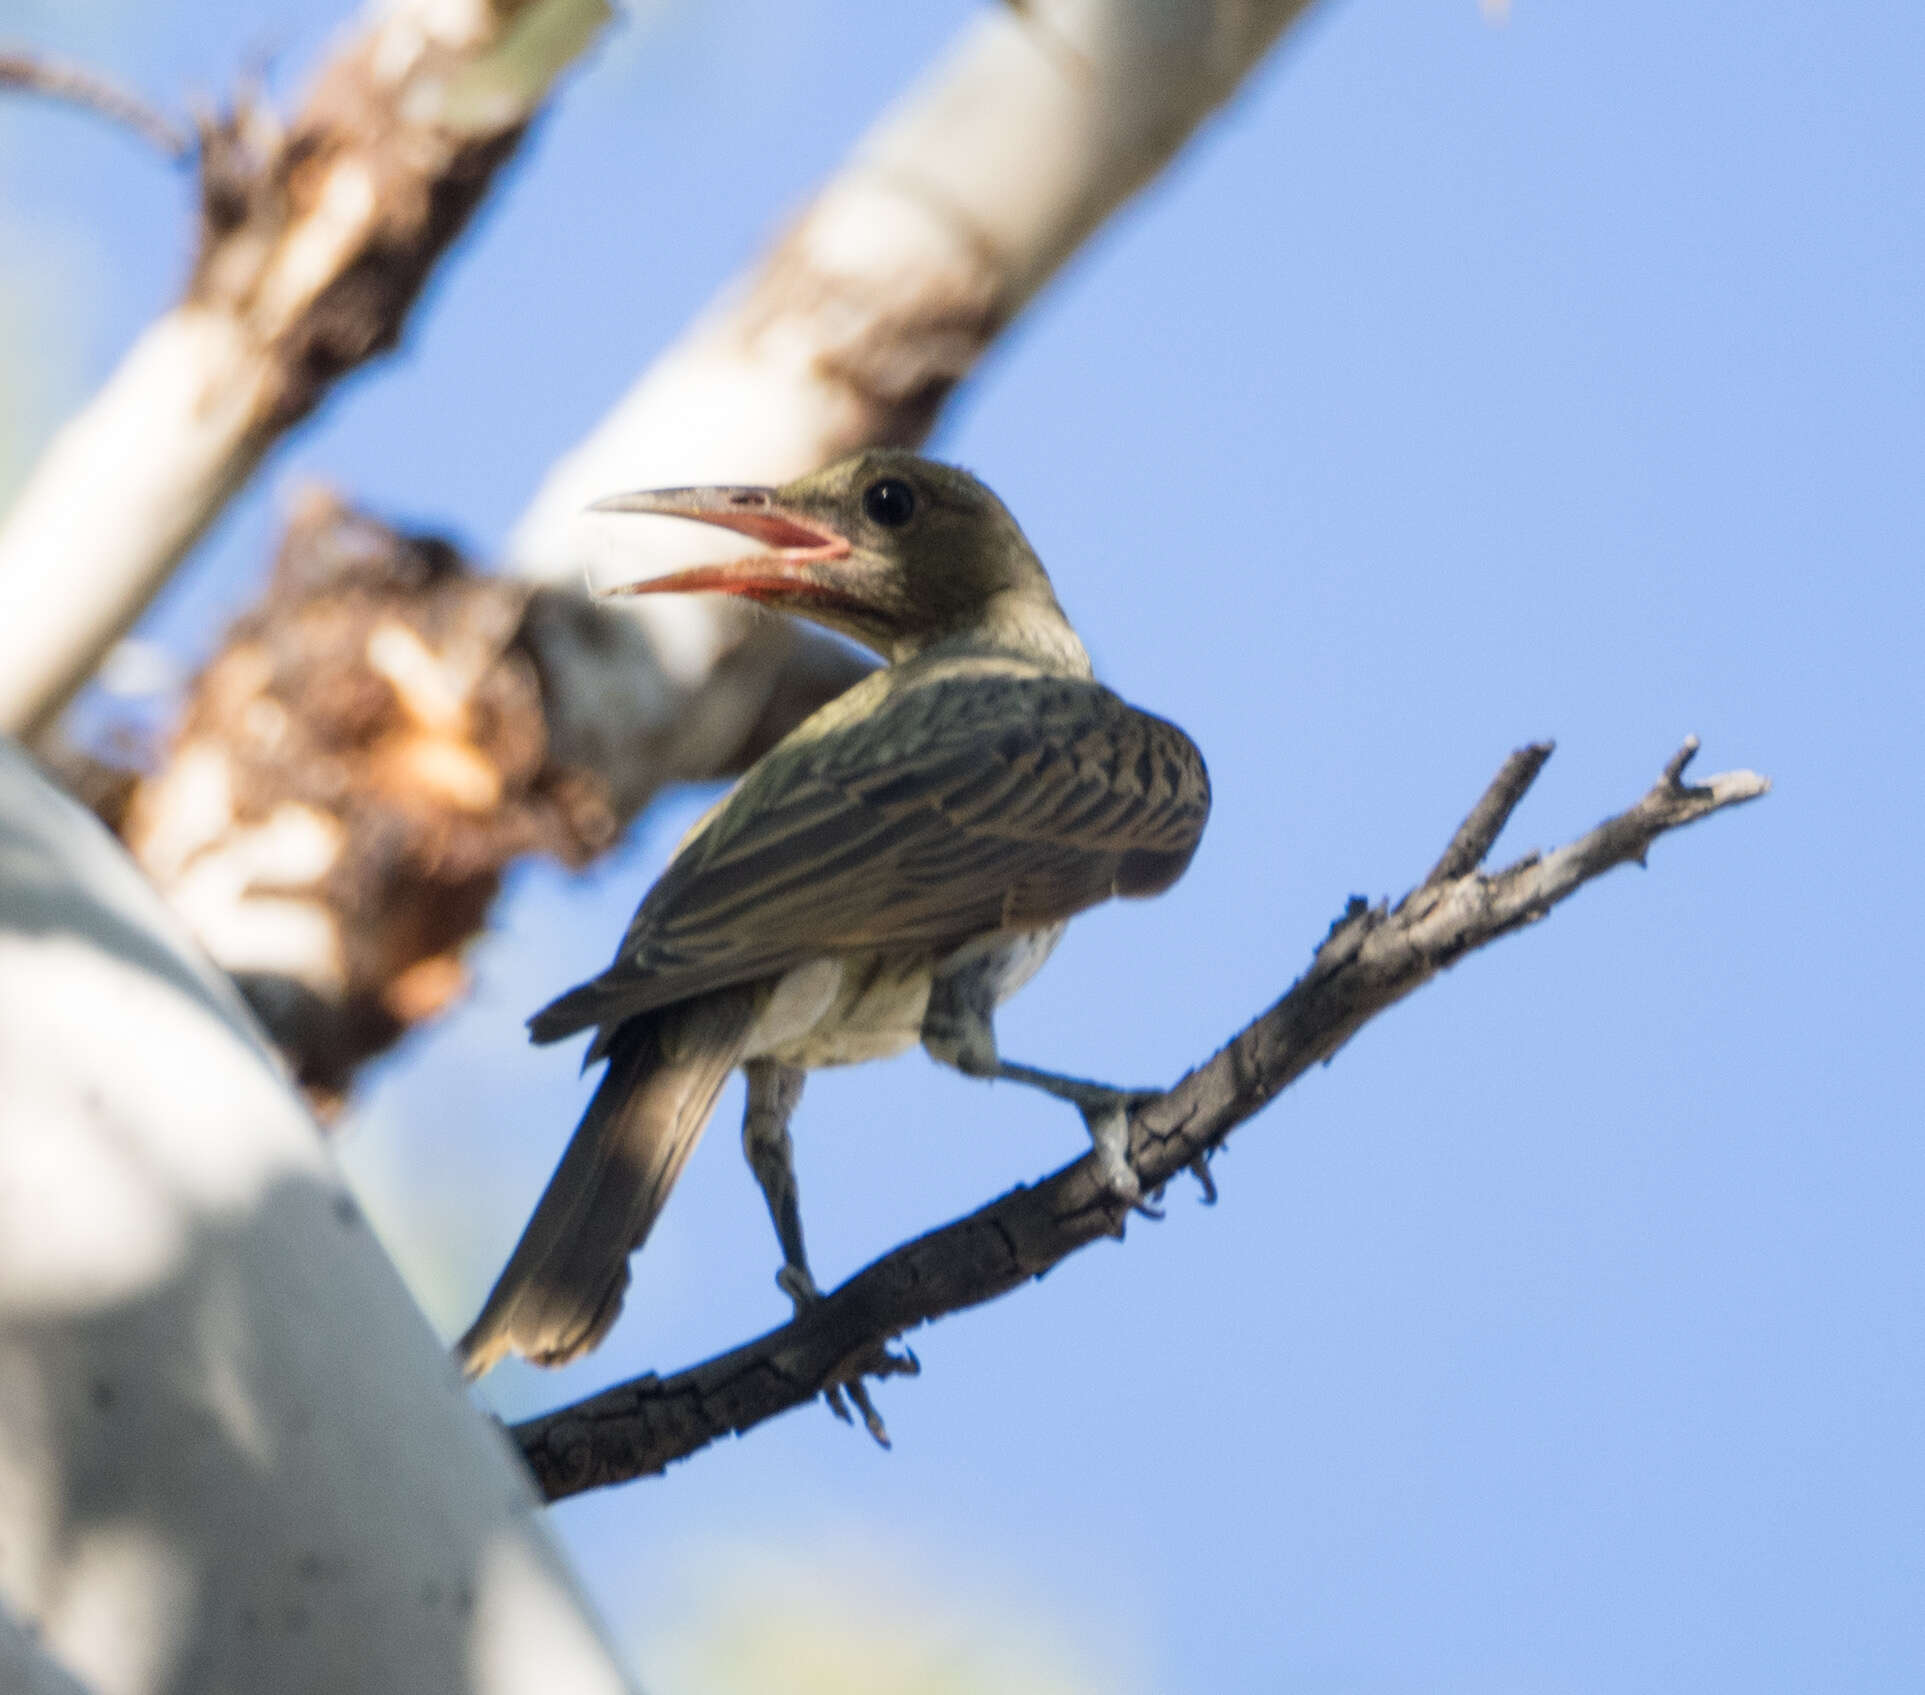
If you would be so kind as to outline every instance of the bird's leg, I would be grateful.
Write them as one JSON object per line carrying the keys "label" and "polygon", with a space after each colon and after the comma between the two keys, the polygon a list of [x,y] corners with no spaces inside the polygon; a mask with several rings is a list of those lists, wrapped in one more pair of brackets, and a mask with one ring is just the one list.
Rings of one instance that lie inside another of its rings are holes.
{"label": "bird's leg", "polygon": [[[785,1258],[775,1280],[790,1298],[798,1318],[821,1298],[808,1264],[800,1217],[789,1122],[801,1098],[806,1071],[768,1058],[745,1064],[748,1094],[743,1126],[744,1152],[764,1195]],[[830,1383],[822,1393],[831,1410],[845,1423],[853,1422],[844,1394],[854,1406],[870,1436],[884,1448],[890,1447],[886,1429],[861,1376],[865,1368],[879,1376],[917,1369],[913,1354],[902,1361],[878,1346],[873,1355],[856,1361],[854,1374],[843,1381]]]}
{"label": "bird's leg", "polygon": [[798,1314],[820,1297],[808,1265],[803,1236],[789,1122],[801,1098],[806,1071],[769,1058],[746,1063],[747,1101],[742,1130],[745,1155],[763,1193],[785,1259],[775,1281],[789,1295]]}
{"label": "bird's leg", "polygon": [[1000,1059],[992,1023],[1001,966],[992,955],[940,973],[933,982],[920,1036],[930,1055],[972,1077],[1005,1079],[1035,1087],[1076,1105],[1090,1134],[1098,1172],[1107,1191],[1131,1207],[1159,1216],[1143,1202],[1141,1185],[1128,1161],[1128,1114],[1134,1105],[1163,1091],[1122,1089]]}

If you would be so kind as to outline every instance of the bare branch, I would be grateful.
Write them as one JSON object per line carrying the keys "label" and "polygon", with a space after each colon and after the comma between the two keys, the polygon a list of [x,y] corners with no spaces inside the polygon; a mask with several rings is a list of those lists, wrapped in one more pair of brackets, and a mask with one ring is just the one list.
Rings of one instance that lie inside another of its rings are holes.
{"label": "bare branch", "polygon": [[0,88],[17,89],[84,107],[126,128],[174,161],[184,160],[193,149],[192,132],[135,93],[91,69],[69,61],[15,51],[0,51]]}
{"label": "bare branch", "polygon": [[[1681,781],[1695,738],[1639,802],[1567,846],[1484,876],[1474,867],[1550,752],[1535,746],[1513,755],[1455,837],[1439,868],[1471,858],[1454,876],[1432,876],[1393,909],[1355,899],[1318,948],[1308,970],[1278,1002],[1167,1091],[1138,1104],[1130,1118],[1129,1160],[1145,1191],[1153,1191],[1198,1162],[1306,1070],[1336,1053],[1360,1027],[1468,953],[1537,919],[1593,878],[1644,854],[1659,835],[1768,792],[1768,781],[1750,772],[1727,773],[1695,787]],[[888,1343],[916,1326],[997,1297],[1098,1238],[1120,1234],[1129,1210],[1100,1179],[1090,1155],[890,1252],[849,1279],[802,1318],[668,1379],[648,1375],[516,1426],[511,1430],[549,1500],[651,1474],[729,1433],[740,1433],[856,1375]]]}
{"label": "bare branch", "polygon": [[1462,877],[1481,865],[1516,808],[1554,750],[1554,744],[1548,742],[1527,745],[1512,754],[1451,841],[1443,855],[1419,887],[1425,890]]}

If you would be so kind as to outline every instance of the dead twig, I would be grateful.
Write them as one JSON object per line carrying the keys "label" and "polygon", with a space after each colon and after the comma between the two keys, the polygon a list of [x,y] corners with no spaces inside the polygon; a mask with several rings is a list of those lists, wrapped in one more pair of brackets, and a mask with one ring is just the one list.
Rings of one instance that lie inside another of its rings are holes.
{"label": "dead twig", "polygon": [[134,132],[141,139],[177,163],[187,160],[196,145],[192,131],[135,93],[103,75],[75,62],[17,51],[0,51],[0,87],[20,90],[84,107]]}

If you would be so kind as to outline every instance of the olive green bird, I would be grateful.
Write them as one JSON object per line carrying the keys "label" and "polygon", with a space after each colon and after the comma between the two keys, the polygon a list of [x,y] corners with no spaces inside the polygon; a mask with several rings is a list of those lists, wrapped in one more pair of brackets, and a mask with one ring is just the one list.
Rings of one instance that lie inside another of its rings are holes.
{"label": "olive green bird", "polygon": [[973,1076],[1024,1081],[1075,1102],[1090,1127],[1106,1178],[1121,1198],[1138,1199],[1122,1146],[1129,1093],[999,1060],[991,1015],[1046,959],[1071,916],[1114,895],[1149,896],[1169,888],[1193,858],[1211,802],[1203,758],[1184,732],[1101,687],[1034,551],[1002,503],[970,474],[905,452],[877,449],[782,487],[678,489],[613,497],[596,509],[690,518],[753,537],[763,551],[629,585],[625,593],[716,592],[740,595],[812,620],[869,646],[890,663],[808,718],[758,761],[692,831],[641,904],[610,967],[533,1016],[531,1034],[544,1044],[593,1029],[588,1058],[608,1067],[519,1243],[459,1350],[470,1377],[512,1353],[556,1365],[595,1347],[618,1314],[631,1253],[642,1245],[735,1066],[747,1070],[744,1148],[766,1197],[785,1261],[778,1280],[800,1307],[816,1296],[804,1248],[787,1127],[808,1069],[891,1056],[919,1040],[932,1056]]}

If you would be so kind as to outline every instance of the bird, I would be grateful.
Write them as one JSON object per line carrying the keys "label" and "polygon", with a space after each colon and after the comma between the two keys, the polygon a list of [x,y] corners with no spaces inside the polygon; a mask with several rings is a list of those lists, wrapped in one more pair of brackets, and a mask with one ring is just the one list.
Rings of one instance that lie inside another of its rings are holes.
{"label": "bird", "polygon": [[611,496],[592,510],[697,520],[762,544],[746,556],[617,586],[617,594],[720,592],[805,618],[870,648],[887,663],[815,712],[762,756],[692,828],[641,903],[609,968],[551,1002],[528,1021],[537,1044],[593,1031],[585,1062],[607,1067],[524,1232],[457,1352],[470,1379],[512,1354],[558,1366],[597,1346],[621,1309],[630,1268],[734,1069],[746,1072],[743,1148],[768,1205],[784,1261],[776,1279],[800,1311],[819,1298],[804,1246],[789,1127],[809,1069],[886,1057],[915,1045],[969,1076],[1027,1083],[1068,1100],[1084,1115],[1107,1187],[1132,1204],[1141,1199],[1125,1154],[1127,1107],[1142,1094],[1001,1059],[992,1022],[995,1009],[1044,963],[1072,916],[1110,897],[1159,895],[1181,877],[1197,849],[1211,805],[1206,764],[1188,735],[1101,685],[1039,559],[1005,505],[971,473],[903,449],[868,449],[781,487],[674,488]]}

